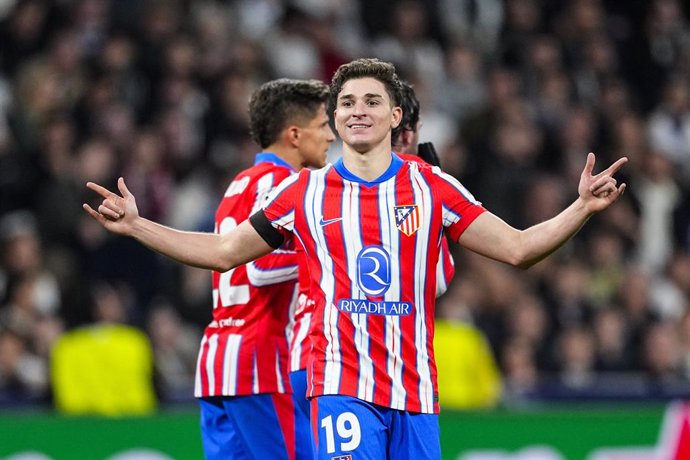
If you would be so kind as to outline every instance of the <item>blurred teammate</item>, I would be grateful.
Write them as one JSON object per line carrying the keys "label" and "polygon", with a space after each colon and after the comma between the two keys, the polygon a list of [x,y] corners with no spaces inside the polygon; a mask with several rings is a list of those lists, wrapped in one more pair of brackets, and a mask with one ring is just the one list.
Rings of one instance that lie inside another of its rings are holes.
{"label": "blurred teammate", "polygon": [[[289,308],[296,289],[296,255],[290,244],[233,270],[213,271],[213,320],[205,330],[199,355],[194,396],[200,399],[203,448],[207,459],[250,458],[295,459],[311,459],[313,455],[308,419],[294,405],[289,381],[288,346],[285,336]],[[264,151],[256,155],[255,164],[236,176],[227,189],[216,213],[215,232],[221,234],[228,233],[260,208],[269,194],[282,180],[306,166],[324,166],[329,145],[335,138],[329,124],[325,107],[328,97],[328,87],[321,82],[281,79],[266,83],[252,95],[249,105],[251,136]],[[303,399],[304,393],[295,395]]]}
{"label": "blurred teammate", "polygon": [[578,187],[578,198],[557,216],[520,232],[483,208],[457,180],[437,168],[403,160],[391,152],[391,130],[401,122],[400,82],[392,65],[373,59],[358,59],[340,67],[331,82],[331,96],[336,98],[334,115],[336,128],[343,141],[343,158],[317,171],[305,169],[283,181],[260,210],[230,233],[219,235],[177,231],[138,216],[135,200],[121,178],[118,185],[122,197],[92,183],[86,185],[104,198],[97,211],[84,204],[85,210],[108,230],[134,238],[143,244],[182,263],[225,271],[273,251],[294,237],[299,238],[307,255],[315,302],[310,336],[312,347],[308,372],[308,393],[312,400],[311,421],[316,434],[319,459],[441,459],[436,374],[432,346],[438,253],[444,230],[465,248],[516,267],[527,268],[555,251],[577,232],[591,216],[612,204],[626,188],[611,177],[628,159],[621,158],[600,174],[592,175],[595,157],[589,153]]}

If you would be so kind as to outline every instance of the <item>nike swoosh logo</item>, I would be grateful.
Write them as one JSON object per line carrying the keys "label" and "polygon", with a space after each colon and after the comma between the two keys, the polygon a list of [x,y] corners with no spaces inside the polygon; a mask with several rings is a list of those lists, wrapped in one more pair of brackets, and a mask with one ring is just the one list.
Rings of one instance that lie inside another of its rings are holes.
{"label": "nike swoosh logo", "polygon": [[342,219],[342,217],[325,220],[322,217],[319,222],[320,226],[324,226],[341,221]]}

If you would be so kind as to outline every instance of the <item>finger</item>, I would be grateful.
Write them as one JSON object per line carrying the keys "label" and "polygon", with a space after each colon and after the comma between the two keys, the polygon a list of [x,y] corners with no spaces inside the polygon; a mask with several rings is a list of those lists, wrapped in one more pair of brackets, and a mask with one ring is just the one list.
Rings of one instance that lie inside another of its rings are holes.
{"label": "finger", "polygon": [[104,223],[104,217],[96,211],[90,206],[88,204],[84,203],[82,207],[89,215],[97,221],[102,224]]}
{"label": "finger", "polygon": [[585,167],[583,173],[584,173],[591,176],[592,174],[595,162],[595,157],[594,153],[590,152],[589,152],[587,156]]}
{"label": "finger", "polygon": [[121,215],[119,211],[115,211],[103,204],[101,204],[98,208],[98,212],[102,215],[112,220],[116,220],[121,217]]}
{"label": "finger", "polygon": [[118,188],[121,193],[123,197],[131,196],[132,195],[126,185],[123,177],[119,177],[117,182]]}
{"label": "finger", "polygon": [[606,197],[613,193],[617,191],[617,189],[615,185],[611,183],[606,183],[601,187],[594,191],[593,194],[598,197],[602,197],[600,196]]}
{"label": "finger", "polygon": [[109,198],[113,196],[117,196],[115,194],[104,187],[103,187],[98,184],[91,182],[87,182],[86,186],[100,195],[104,198]]}
{"label": "finger", "polygon": [[104,201],[103,199],[102,205],[111,210],[119,217],[120,217],[124,216],[125,212],[117,203],[109,199],[105,199]]}
{"label": "finger", "polygon": [[618,181],[614,178],[609,176],[604,176],[597,179],[589,188],[589,189],[593,194],[608,184],[612,184],[614,189]]}
{"label": "finger", "polygon": [[620,158],[605,170],[600,174],[614,175],[625,163],[627,163],[628,159],[627,157],[624,157]]}

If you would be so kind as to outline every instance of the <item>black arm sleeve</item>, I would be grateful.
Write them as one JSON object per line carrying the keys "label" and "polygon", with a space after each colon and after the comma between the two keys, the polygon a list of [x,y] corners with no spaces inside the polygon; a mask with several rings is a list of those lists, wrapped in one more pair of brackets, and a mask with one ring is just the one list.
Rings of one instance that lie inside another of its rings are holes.
{"label": "black arm sleeve", "polygon": [[275,249],[280,247],[284,240],[284,236],[278,230],[273,227],[268,219],[264,214],[263,210],[259,210],[248,218],[251,224],[257,232],[264,240],[268,244]]}

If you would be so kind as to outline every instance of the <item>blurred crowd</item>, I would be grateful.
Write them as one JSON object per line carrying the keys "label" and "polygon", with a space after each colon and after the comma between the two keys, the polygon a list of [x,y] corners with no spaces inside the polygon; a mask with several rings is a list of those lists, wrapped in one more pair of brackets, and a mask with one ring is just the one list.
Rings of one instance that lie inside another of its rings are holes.
{"label": "blurred crowd", "polygon": [[587,152],[594,151],[600,169],[624,154],[630,159],[618,178],[629,185],[623,198],[603,214],[593,217],[575,239],[532,269],[522,272],[454,248],[457,275],[438,306],[438,318],[470,325],[484,336],[501,375],[501,402],[517,404],[535,398],[690,397],[690,7],[678,0],[0,0],[0,404],[54,401],[51,352],[70,331],[118,323],[144,332],[151,346],[154,389],[161,402],[191,399],[199,332],[211,317],[210,273],[175,264],[124,238],[112,237],[82,211],[81,203],[96,200],[83,184],[89,180],[113,187],[118,176],[125,177],[143,216],[183,229],[212,231],[214,209],[231,177],[251,163],[258,148],[248,137],[247,102],[253,88],[277,76],[328,80],[339,65],[357,57],[377,57],[395,63],[402,77],[413,84],[422,105],[421,141],[434,141],[444,169],[455,176],[489,209],[521,229],[553,216],[573,200]]}

